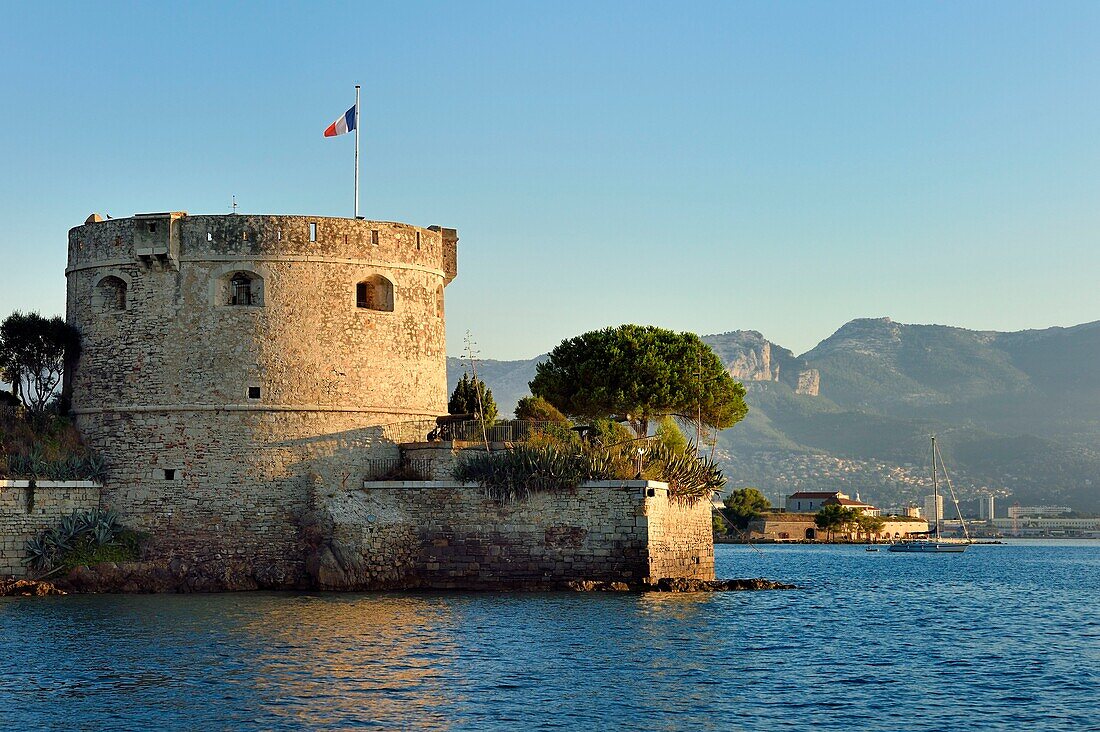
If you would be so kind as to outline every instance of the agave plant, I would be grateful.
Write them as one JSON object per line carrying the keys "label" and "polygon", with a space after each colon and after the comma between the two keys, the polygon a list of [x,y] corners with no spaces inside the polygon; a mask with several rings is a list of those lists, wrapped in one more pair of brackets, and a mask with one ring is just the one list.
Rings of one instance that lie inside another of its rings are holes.
{"label": "agave plant", "polygon": [[25,542],[26,557],[22,562],[35,570],[47,570],[52,567],[55,556],[55,548],[50,543],[46,541],[44,535],[40,535],[30,539]]}

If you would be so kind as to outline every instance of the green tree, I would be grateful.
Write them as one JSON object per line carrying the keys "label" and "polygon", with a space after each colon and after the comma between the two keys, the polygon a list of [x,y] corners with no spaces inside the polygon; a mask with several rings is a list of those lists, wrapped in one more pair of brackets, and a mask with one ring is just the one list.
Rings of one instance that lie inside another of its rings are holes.
{"label": "green tree", "polygon": [[822,507],[815,515],[814,522],[817,527],[828,532],[829,541],[833,540],[835,531],[841,530],[851,525],[858,513],[854,510],[837,504],[829,504]]}
{"label": "green tree", "polygon": [[637,437],[647,436],[650,421],[670,414],[690,422],[701,416],[702,424],[719,429],[730,427],[745,416],[744,387],[729,375],[718,356],[694,334],[676,332],[650,326],[624,325],[618,327],[592,331],[562,342],[550,354],[548,359],[537,366],[535,379],[530,382],[531,393],[545,398],[564,413],[572,417],[599,418],[625,414]]}
{"label": "green tree", "polygon": [[515,410],[515,419],[545,422],[551,422],[563,424],[568,424],[569,420],[564,414],[544,398],[536,396],[527,396],[520,399]]}
{"label": "green tree", "polygon": [[625,443],[635,440],[634,434],[625,425],[608,418],[590,420],[589,426],[588,441],[597,446],[608,447]]}
{"label": "green tree", "polygon": [[726,508],[723,515],[733,521],[738,528],[745,529],[752,520],[762,517],[771,507],[770,501],[756,488],[748,487],[735,490],[724,501]]}
{"label": "green tree", "polygon": [[80,332],[59,317],[45,318],[38,314],[14,312],[0,324],[0,375],[11,384],[14,395],[20,398],[25,406],[33,412],[42,412],[61,390],[61,411],[68,410],[68,393],[63,387],[67,370],[75,363],[80,351]]}
{"label": "green tree", "polygon": [[869,540],[876,535],[882,532],[886,524],[886,520],[880,517],[867,514],[859,514],[856,518],[856,522],[859,531],[867,535]]}
{"label": "green tree", "polygon": [[451,395],[448,405],[448,413],[453,414],[459,414],[478,413],[484,425],[491,425],[495,423],[498,411],[491,392],[481,380],[464,373]]}
{"label": "green tree", "polygon": [[689,444],[673,417],[667,415],[662,417],[656,429],[656,436],[658,441],[675,454],[684,454],[688,452],[689,448]]}

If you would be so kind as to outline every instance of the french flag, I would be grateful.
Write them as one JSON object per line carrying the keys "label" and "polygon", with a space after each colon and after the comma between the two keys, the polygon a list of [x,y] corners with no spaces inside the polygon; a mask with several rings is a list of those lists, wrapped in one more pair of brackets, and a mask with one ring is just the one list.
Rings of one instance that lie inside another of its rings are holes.
{"label": "french flag", "polygon": [[356,114],[356,107],[353,106],[340,118],[328,126],[324,132],[324,137],[333,137],[355,130],[357,125]]}

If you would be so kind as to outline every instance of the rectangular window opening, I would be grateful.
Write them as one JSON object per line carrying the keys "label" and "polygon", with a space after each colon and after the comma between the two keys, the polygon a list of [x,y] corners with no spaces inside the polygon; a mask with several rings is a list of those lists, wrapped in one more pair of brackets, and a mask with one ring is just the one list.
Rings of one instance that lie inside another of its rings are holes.
{"label": "rectangular window opening", "polygon": [[317,242],[317,224],[314,222],[309,222],[309,242]]}
{"label": "rectangular window opening", "polygon": [[371,230],[371,244],[374,246],[378,246],[379,242],[379,230]]}
{"label": "rectangular window opening", "polygon": [[148,225],[150,234],[151,233],[155,233],[157,229],[157,224],[154,222],[150,222]]}
{"label": "rectangular window opening", "polygon": [[277,232],[277,241],[281,241],[282,235],[281,228],[278,228],[276,234]]}
{"label": "rectangular window opening", "polygon": [[164,480],[176,480],[176,469],[164,469]]}
{"label": "rectangular window opening", "polygon": [[417,231],[416,234],[416,249],[419,251],[421,248],[421,232]]}
{"label": "rectangular window opening", "polygon": [[206,238],[207,242],[212,242],[213,239],[212,232],[207,231]]}
{"label": "rectangular window opening", "polygon": [[259,399],[261,396],[261,388],[257,386],[249,386],[248,389],[248,399]]}

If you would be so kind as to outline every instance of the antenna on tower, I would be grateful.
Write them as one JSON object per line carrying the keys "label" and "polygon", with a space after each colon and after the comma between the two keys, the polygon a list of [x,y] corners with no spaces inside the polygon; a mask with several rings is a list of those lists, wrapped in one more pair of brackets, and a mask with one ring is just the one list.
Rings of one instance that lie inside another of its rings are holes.
{"label": "antenna on tower", "polygon": [[233,195],[232,196],[232,205],[231,203],[232,214],[236,214],[237,210],[237,205],[236,198],[235,194]]}

